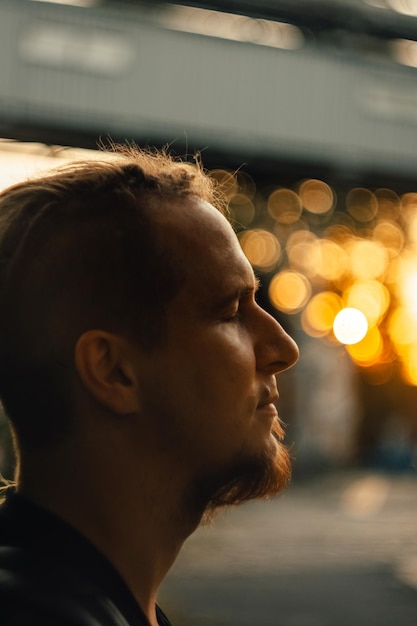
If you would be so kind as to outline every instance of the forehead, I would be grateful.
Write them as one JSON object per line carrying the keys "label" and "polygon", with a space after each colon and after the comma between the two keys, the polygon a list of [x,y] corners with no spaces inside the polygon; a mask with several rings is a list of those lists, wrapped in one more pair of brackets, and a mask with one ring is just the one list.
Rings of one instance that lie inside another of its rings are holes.
{"label": "forehead", "polygon": [[200,298],[212,299],[221,292],[242,288],[255,283],[252,267],[243,253],[235,233],[225,217],[211,205],[198,198],[188,198],[170,205],[157,216],[158,228],[165,249],[170,255],[173,263],[178,263],[185,278],[185,286],[192,290],[194,294]]}

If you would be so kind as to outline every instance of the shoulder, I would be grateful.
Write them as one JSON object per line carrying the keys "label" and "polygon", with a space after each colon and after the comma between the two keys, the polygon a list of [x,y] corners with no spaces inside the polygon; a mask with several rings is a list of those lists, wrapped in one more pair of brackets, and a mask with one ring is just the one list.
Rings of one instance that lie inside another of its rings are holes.
{"label": "shoulder", "polygon": [[[0,626],[150,626],[128,587],[113,566],[88,540],[62,520],[37,507],[17,494],[9,493],[5,504],[0,506]],[[159,626],[171,626],[162,613],[158,616]]]}
{"label": "shoulder", "polygon": [[76,576],[68,569],[59,567],[58,563],[47,560],[33,559],[33,555],[21,548],[0,547],[0,592],[1,622],[2,626],[129,626],[127,621],[111,601],[97,588],[88,581]]}

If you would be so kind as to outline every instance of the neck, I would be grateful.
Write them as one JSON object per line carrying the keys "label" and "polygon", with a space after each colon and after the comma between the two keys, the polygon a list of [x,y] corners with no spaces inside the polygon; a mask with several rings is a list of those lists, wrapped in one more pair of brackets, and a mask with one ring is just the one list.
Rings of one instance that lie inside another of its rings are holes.
{"label": "neck", "polygon": [[65,520],[87,537],[113,564],[127,584],[150,622],[151,626],[156,626],[155,604],[158,587],[173,564],[185,540],[200,523],[202,511],[189,511],[185,507],[187,489],[177,473],[173,476],[172,467],[166,467],[163,461],[136,454],[136,458],[142,458],[142,467],[128,461],[121,450],[113,449],[104,455],[104,464],[97,459],[99,446],[93,451],[74,450],[73,446],[63,445],[52,453],[34,455],[21,461],[17,490],[32,500]]}

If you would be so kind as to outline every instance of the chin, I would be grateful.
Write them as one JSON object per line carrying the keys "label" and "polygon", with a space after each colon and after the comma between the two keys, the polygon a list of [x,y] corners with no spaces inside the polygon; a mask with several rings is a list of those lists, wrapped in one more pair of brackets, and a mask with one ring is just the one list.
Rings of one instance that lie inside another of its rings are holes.
{"label": "chin", "polygon": [[219,508],[240,504],[255,499],[267,499],[276,495],[288,485],[291,475],[291,463],[288,448],[282,443],[283,435],[283,427],[277,418],[272,427],[270,439],[261,452],[240,458],[228,471],[223,473],[222,481],[217,477],[219,486],[209,498],[206,507],[206,514],[208,518]]}

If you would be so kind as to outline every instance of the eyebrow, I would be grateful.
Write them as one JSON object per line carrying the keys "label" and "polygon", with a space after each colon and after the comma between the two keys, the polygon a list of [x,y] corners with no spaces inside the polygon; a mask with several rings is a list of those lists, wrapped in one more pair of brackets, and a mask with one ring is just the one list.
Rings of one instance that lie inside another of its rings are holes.
{"label": "eyebrow", "polygon": [[233,302],[238,301],[242,298],[251,294],[255,294],[258,290],[261,284],[259,279],[255,276],[253,284],[247,284],[234,290],[222,299],[216,302],[216,309],[220,310],[225,308]]}

